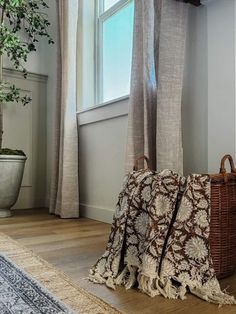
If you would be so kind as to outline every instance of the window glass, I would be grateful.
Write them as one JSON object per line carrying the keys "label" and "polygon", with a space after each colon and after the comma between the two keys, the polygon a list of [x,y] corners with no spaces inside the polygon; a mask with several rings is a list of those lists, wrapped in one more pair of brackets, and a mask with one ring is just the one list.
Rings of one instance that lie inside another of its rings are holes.
{"label": "window glass", "polygon": [[110,8],[120,0],[104,0],[104,11],[108,10]]}
{"label": "window glass", "polygon": [[[130,93],[130,83],[131,65],[132,53],[133,33],[134,11],[134,0],[127,5],[123,7],[116,13],[105,20],[102,26],[102,67],[102,101],[104,102],[121,97]],[[107,3],[118,2],[116,1],[107,1]]]}

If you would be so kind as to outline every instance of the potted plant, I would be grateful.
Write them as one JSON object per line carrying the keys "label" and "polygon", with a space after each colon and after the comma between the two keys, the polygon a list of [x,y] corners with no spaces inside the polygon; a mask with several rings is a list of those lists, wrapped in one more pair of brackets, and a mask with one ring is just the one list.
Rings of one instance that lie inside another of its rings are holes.
{"label": "potted plant", "polygon": [[17,102],[23,105],[27,104],[32,100],[27,96],[22,96],[19,89],[15,85],[4,81],[3,74],[3,56],[8,57],[12,64],[15,70],[21,71],[25,79],[27,78],[27,71],[25,67],[28,55],[32,52],[36,50],[37,43],[41,37],[47,38],[49,44],[54,43],[48,32],[49,22],[45,11],[48,7],[47,3],[43,0],[0,0],[0,217],[9,217],[12,213],[11,208],[17,200],[19,193],[23,175],[25,162],[27,158],[23,151],[5,148],[2,148],[3,134],[3,104],[11,102]]}

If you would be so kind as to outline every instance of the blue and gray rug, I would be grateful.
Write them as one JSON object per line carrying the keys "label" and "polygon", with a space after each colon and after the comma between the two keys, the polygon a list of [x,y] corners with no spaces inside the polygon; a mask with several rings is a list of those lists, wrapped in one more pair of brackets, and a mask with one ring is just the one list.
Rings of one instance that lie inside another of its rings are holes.
{"label": "blue and gray rug", "polygon": [[60,301],[58,300],[44,288],[36,281],[23,271],[11,261],[3,255],[0,255],[0,313],[3,314],[70,314],[75,313],[67,307]]}

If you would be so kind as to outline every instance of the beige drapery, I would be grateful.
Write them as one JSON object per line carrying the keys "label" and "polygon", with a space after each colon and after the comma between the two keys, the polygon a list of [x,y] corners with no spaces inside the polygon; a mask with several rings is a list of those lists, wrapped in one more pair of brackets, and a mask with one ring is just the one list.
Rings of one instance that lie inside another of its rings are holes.
{"label": "beige drapery", "polygon": [[58,215],[62,218],[68,218],[79,217],[79,199],[78,176],[78,136],[76,120],[76,52],[77,30],[78,4],[78,0],[56,0],[58,11],[59,28],[58,41],[58,74],[57,103],[55,115],[56,116],[54,140],[53,170],[51,182],[50,205],[50,212]]}
{"label": "beige drapery", "polygon": [[183,80],[185,45],[187,29],[188,5],[174,0],[135,0],[135,14],[134,37],[133,56],[131,82],[131,89],[129,111],[128,131],[127,154],[127,170],[131,169],[136,158],[142,155],[147,155],[150,160],[150,167],[159,171],[168,168],[178,172],[182,174],[183,168],[182,137],[181,122],[181,104]]}

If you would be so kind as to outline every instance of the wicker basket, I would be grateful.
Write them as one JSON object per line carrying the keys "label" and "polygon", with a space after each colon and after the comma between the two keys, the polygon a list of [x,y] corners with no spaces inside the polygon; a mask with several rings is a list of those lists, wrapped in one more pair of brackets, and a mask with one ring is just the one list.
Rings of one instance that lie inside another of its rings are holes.
{"label": "wicker basket", "polygon": [[[217,278],[224,278],[233,274],[236,267],[236,171],[232,157],[230,155],[226,155],[221,159],[220,174],[210,175],[211,179],[211,212],[210,235],[210,246],[214,267],[216,272]],[[225,161],[229,160],[231,169],[231,173],[227,173],[225,167]]]}
{"label": "wicker basket", "polygon": [[[218,174],[210,175],[211,181],[211,210],[210,233],[210,248],[216,275],[218,279],[224,278],[233,274],[236,267],[236,169],[232,158],[230,155],[226,155],[221,159],[220,173]],[[143,162],[145,160],[148,168],[149,161],[146,156],[142,156],[135,161],[134,170],[137,170],[139,162]],[[229,160],[231,169],[231,173],[227,173],[225,167],[225,160]]]}

